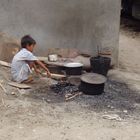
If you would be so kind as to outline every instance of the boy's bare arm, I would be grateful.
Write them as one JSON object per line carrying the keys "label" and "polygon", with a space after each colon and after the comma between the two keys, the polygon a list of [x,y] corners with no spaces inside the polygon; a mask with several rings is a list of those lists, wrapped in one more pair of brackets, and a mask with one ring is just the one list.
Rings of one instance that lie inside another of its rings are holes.
{"label": "boy's bare arm", "polygon": [[35,62],[33,66],[33,67],[36,73],[39,74],[42,72],[37,68]]}
{"label": "boy's bare arm", "polygon": [[51,76],[51,74],[47,67],[40,61],[38,60],[34,61],[47,72],[48,76]]}

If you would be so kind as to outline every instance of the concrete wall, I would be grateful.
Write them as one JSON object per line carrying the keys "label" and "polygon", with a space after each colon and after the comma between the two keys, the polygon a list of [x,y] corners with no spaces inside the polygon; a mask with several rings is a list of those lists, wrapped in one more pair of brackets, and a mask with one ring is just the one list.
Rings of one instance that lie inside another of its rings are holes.
{"label": "concrete wall", "polygon": [[58,48],[62,47],[69,48],[77,48],[84,52],[94,55],[98,52],[97,51],[96,46],[98,45],[102,48],[108,49],[108,48],[112,50],[113,54],[113,63],[117,63],[118,53],[119,26],[120,18],[120,0],[0,0],[0,31],[7,33],[15,37],[20,39],[23,35],[28,34],[32,35],[36,40],[38,42],[38,46],[37,50],[38,54],[46,55],[46,48],[50,48],[53,47]]}

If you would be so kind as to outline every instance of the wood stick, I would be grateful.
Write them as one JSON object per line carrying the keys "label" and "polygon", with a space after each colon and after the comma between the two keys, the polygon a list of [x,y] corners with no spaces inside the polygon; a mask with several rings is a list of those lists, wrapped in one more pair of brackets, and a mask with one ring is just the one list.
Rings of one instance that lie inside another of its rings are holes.
{"label": "wood stick", "polygon": [[5,103],[3,97],[2,99],[2,103],[5,107]]}
{"label": "wood stick", "polygon": [[77,93],[72,96],[65,99],[67,101],[72,99],[79,95],[82,95],[82,92],[78,93]]}
{"label": "wood stick", "polygon": [[0,65],[7,67],[9,67],[10,69],[11,65],[11,64],[7,62],[3,61],[0,60]]}
{"label": "wood stick", "polygon": [[22,84],[14,82],[9,82],[8,85],[18,88],[23,89],[27,89],[31,88],[31,86],[24,84]]}
{"label": "wood stick", "polygon": [[3,85],[0,83],[0,87],[2,88],[5,93],[7,92]]}
{"label": "wood stick", "polygon": [[[49,78],[57,79],[55,80],[66,78],[66,76],[61,74],[57,74],[51,73],[51,77]],[[41,73],[42,76],[47,76],[47,74],[45,73]]]}

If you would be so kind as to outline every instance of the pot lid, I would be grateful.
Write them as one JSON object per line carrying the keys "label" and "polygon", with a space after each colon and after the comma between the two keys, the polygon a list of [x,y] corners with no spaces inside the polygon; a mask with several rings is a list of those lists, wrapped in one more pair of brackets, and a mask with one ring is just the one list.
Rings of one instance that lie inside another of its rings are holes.
{"label": "pot lid", "polygon": [[81,63],[75,62],[72,62],[64,64],[65,67],[73,67],[71,68],[78,67],[82,67],[84,65]]}
{"label": "pot lid", "polygon": [[104,76],[100,74],[94,73],[85,73],[87,74],[83,74],[81,77],[81,81],[91,84],[101,84],[106,82],[107,78]]}

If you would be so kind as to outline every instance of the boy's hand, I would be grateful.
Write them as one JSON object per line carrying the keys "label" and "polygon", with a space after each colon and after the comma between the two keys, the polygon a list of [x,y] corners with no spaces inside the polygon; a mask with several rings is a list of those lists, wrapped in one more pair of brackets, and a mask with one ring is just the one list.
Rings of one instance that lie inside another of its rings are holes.
{"label": "boy's hand", "polygon": [[41,73],[40,69],[37,69],[35,70],[36,74],[41,74]]}
{"label": "boy's hand", "polygon": [[51,75],[51,74],[48,70],[47,72],[47,75],[50,79]]}
{"label": "boy's hand", "polygon": [[37,60],[36,63],[42,67],[47,73],[47,76],[50,77],[51,77],[51,74],[48,69],[41,61]]}

